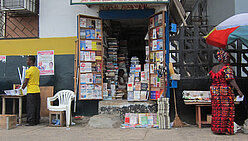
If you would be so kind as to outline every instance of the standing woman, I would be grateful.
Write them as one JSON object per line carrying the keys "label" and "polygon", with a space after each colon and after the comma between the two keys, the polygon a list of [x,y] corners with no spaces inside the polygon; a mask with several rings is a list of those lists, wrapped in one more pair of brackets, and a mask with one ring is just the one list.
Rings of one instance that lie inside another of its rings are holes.
{"label": "standing woman", "polygon": [[234,107],[235,109],[234,100],[235,97],[232,89],[235,88],[240,96],[243,96],[243,94],[240,90],[234,78],[233,70],[232,69],[229,64],[230,60],[230,56],[229,53],[228,53],[223,50],[219,50],[217,53],[219,64],[213,67],[211,71],[208,73],[210,74],[213,81],[211,86],[210,87],[211,94],[212,114],[212,120],[211,129],[213,133],[218,133],[232,135],[234,134],[234,118],[235,114]]}

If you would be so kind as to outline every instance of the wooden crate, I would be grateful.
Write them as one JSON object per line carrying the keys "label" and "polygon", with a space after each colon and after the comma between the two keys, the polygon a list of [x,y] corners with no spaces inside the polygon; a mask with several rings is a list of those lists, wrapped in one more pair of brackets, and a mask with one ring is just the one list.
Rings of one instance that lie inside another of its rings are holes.
{"label": "wooden crate", "polygon": [[[57,127],[61,127],[65,126],[66,122],[65,117],[65,111],[49,111],[49,126]],[[56,118],[60,120],[60,125],[54,125],[52,122],[52,120],[55,118],[53,117],[58,117]]]}
{"label": "wooden crate", "polygon": [[7,129],[7,130],[11,129],[16,128],[17,120],[17,116],[15,115],[0,115],[0,128]]}

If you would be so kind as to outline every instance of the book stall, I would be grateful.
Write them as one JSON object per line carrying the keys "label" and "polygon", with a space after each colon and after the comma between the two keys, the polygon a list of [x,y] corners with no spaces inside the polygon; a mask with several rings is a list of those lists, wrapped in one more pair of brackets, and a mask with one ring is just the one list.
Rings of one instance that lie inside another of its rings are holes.
{"label": "book stall", "polygon": [[[82,15],[78,15],[78,59],[77,59],[80,66],[79,83],[79,100],[101,100],[100,103],[104,103],[104,101],[119,101],[120,108],[124,106],[120,103],[128,102],[135,106],[135,102],[141,102],[154,101],[153,105],[156,105],[157,100],[162,97],[168,97],[168,85],[169,78],[167,74],[169,63],[167,39],[168,34],[165,32],[168,30],[166,22],[166,12],[162,11],[153,15],[148,19],[144,19],[145,22],[140,22],[145,30],[141,30],[135,27],[138,25],[130,26],[129,21],[121,20],[103,20],[97,17],[93,17]],[[158,119],[167,123],[162,128],[170,128],[169,111],[169,98],[164,98],[159,101],[160,108],[147,112],[141,110],[139,113],[133,113],[130,111],[126,111],[123,115],[125,121],[122,128],[127,128],[136,126],[147,127],[159,127]],[[103,108],[99,106],[99,113],[104,113]]]}

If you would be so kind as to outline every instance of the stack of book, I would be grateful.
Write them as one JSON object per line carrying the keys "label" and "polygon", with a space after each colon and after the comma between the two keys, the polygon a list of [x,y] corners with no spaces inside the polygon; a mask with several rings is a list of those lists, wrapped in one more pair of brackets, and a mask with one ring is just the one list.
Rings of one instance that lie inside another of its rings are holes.
{"label": "stack of book", "polygon": [[149,93],[148,92],[148,73],[144,71],[141,71],[141,65],[139,63],[139,59],[136,57],[132,57],[131,60],[131,65],[130,70],[127,87],[128,95],[128,101],[146,101]]}
{"label": "stack of book", "polygon": [[107,57],[106,72],[106,78],[109,92],[114,99],[116,95],[116,87],[118,84],[118,67],[117,58],[118,46],[118,42],[116,38],[109,38],[107,39],[108,47]]}
{"label": "stack of book", "polygon": [[158,118],[159,126],[160,129],[168,129],[170,128],[170,124],[169,109],[169,98],[158,98],[157,102],[158,104],[158,110],[157,114]]}

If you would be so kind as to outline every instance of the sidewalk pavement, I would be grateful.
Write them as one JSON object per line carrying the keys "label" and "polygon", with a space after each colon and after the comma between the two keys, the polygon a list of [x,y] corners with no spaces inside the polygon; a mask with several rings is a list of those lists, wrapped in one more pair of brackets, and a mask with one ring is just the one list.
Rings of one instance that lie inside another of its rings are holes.
{"label": "sidewalk pavement", "polygon": [[216,135],[211,132],[210,128],[204,128],[200,129],[196,127],[173,128],[169,130],[149,129],[122,129],[118,128],[114,129],[93,129],[88,127],[84,127],[79,125],[71,126],[69,130],[65,127],[49,127],[45,124],[37,126],[18,126],[17,128],[10,130],[0,129],[0,141],[83,141],[119,141],[117,140],[126,141],[143,141],[141,140],[150,141],[209,141],[248,141],[248,135],[242,134],[244,133],[239,133],[235,135],[229,136],[231,135]]}

